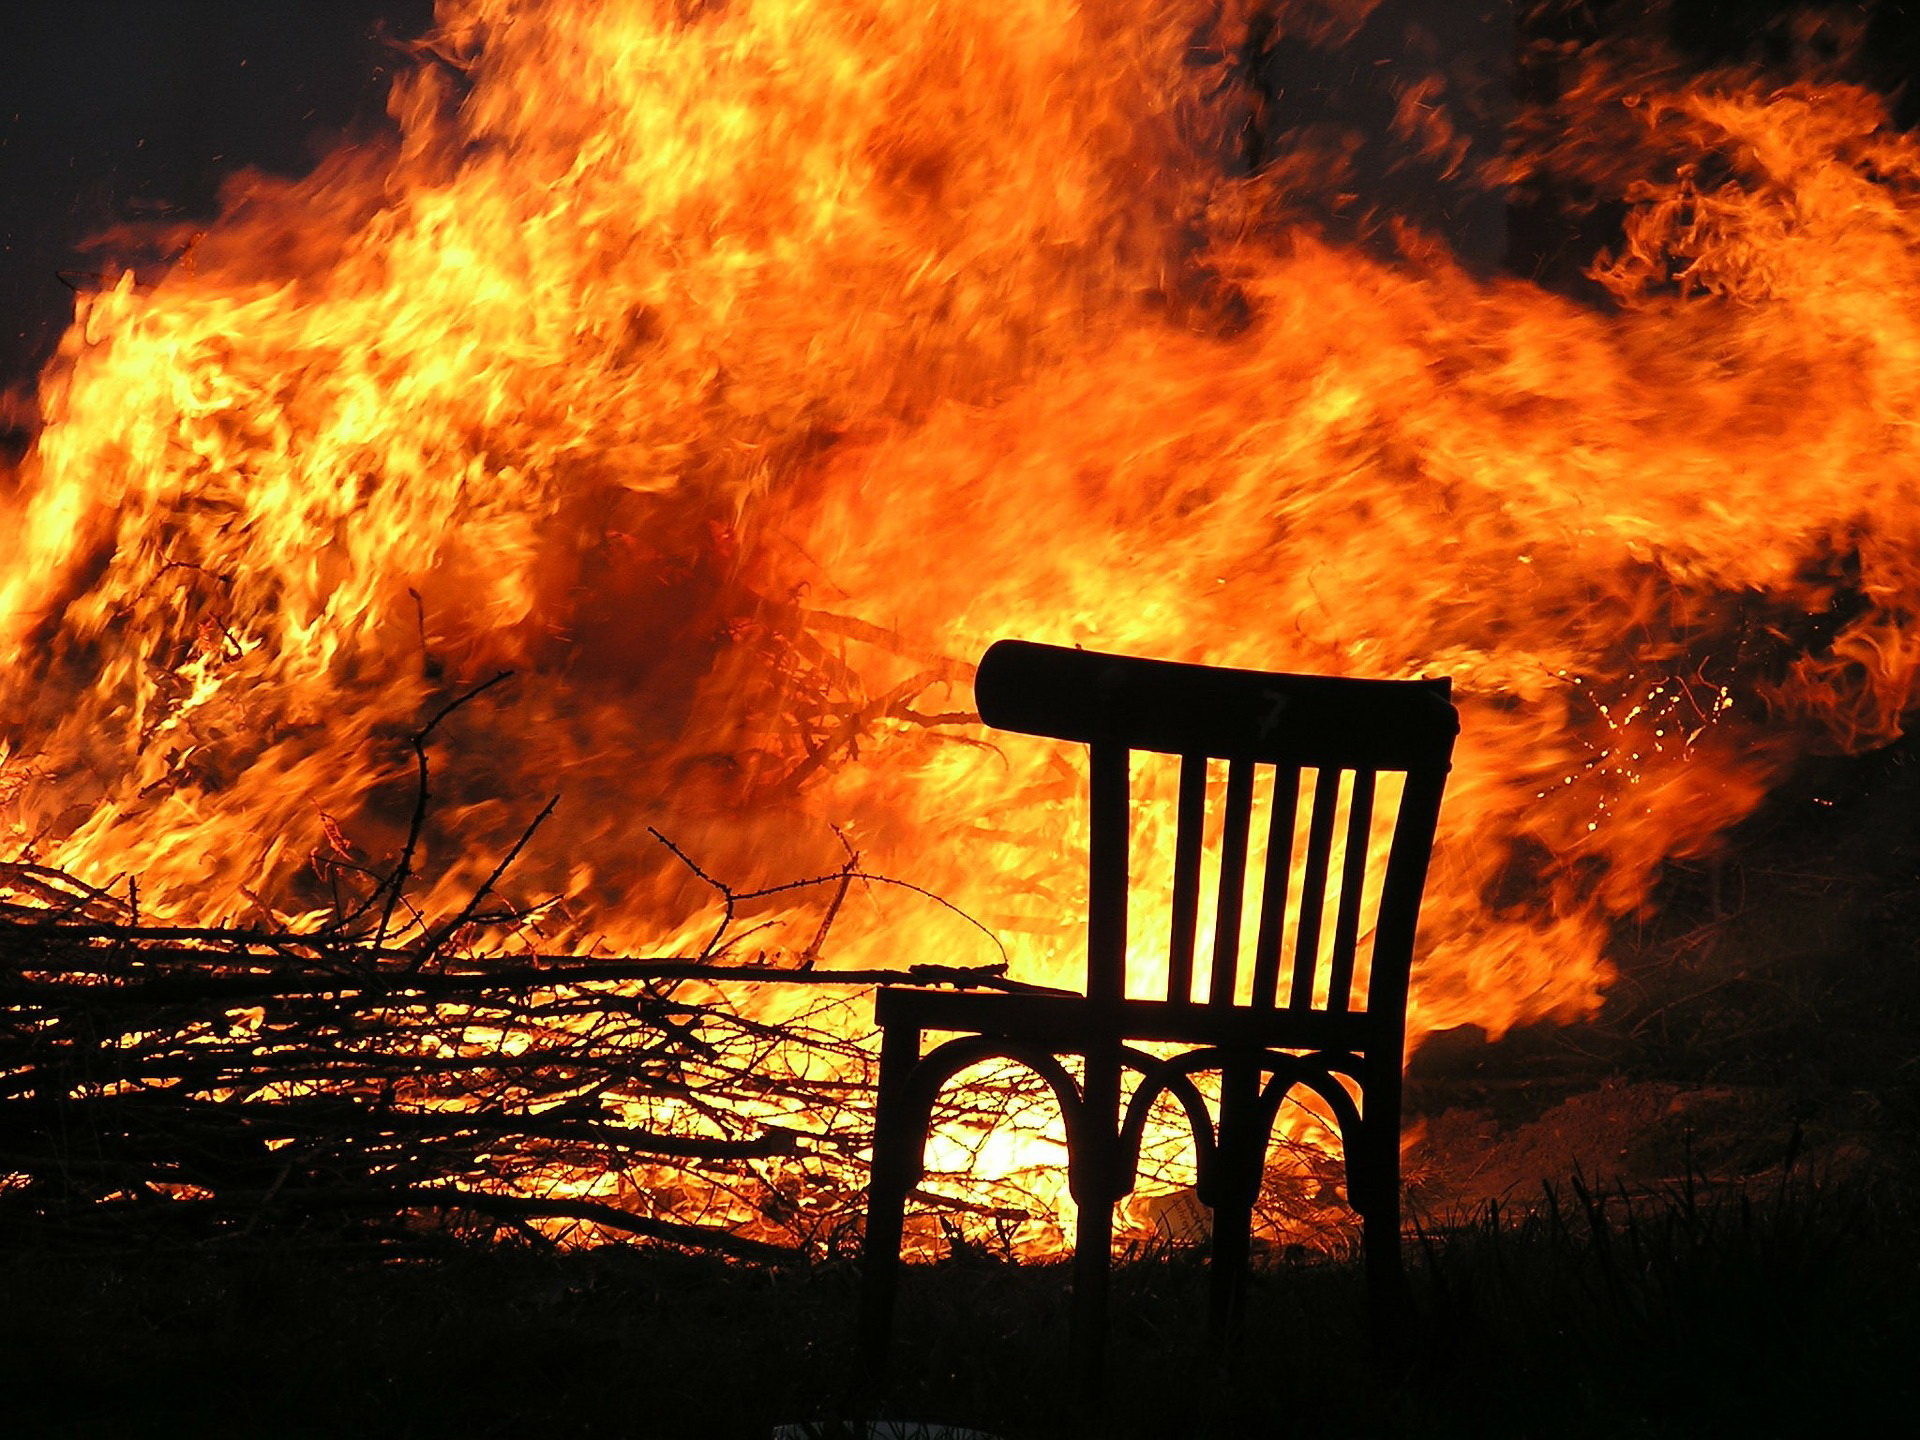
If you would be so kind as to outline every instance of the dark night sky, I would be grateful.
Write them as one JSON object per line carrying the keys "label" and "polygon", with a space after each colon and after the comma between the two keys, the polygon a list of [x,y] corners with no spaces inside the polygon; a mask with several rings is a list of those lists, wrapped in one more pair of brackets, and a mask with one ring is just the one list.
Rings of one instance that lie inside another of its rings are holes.
{"label": "dark night sky", "polygon": [[[80,242],[126,220],[209,218],[223,177],[245,166],[301,174],[344,133],[380,126],[398,38],[418,35],[432,22],[432,0],[0,0],[0,396],[25,394],[71,315],[71,295],[59,274],[99,268]],[[1495,0],[1416,0],[1384,0],[1369,29],[1386,31],[1414,18],[1453,56],[1475,53],[1496,64],[1510,53],[1513,31]],[[1748,45],[1790,0],[1673,0],[1673,33],[1684,49],[1705,60]],[[1347,66],[1276,75],[1295,96],[1326,92],[1325,116],[1378,129],[1392,106],[1364,86],[1369,42],[1397,50],[1390,38],[1361,42]],[[1872,19],[1867,50],[1876,79],[1896,94],[1915,69],[1920,0],[1876,0],[1862,8]],[[1428,216],[1469,256],[1497,258],[1503,246],[1499,205],[1479,201],[1448,216]],[[1628,0],[1593,0],[1580,13],[1595,17]],[[1906,85],[1902,112],[1920,103],[1920,87]]]}
{"label": "dark night sky", "polygon": [[432,0],[6,0],[0,7],[0,390],[28,384],[57,341],[72,308],[60,271],[95,267],[79,243],[123,220],[211,215],[222,178],[245,165],[300,174],[345,131],[381,124],[395,38],[418,34],[431,22]]}
{"label": "dark night sky", "polygon": [[[0,0],[0,392],[27,393],[71,316],[72,296],[60,272],[97,272],[101,262],[80,244],[124,221],[210,218],[224,177],[247,165],[292,175],[304,172],[346,132],[380,126],[395,55],[393,38],[419,35],[432,21],[432,0]],[[1318,55],[1277,67],[1271,81],[1306,99],[1316,118],[1381,131],[1394,106],[1369,67],[1398,53],[1400,27],[1415,18],[1451,53],[1503,65],[1513,34],[1501,0],[1383,0],[1368,33],[1332,72]],[[1440,222],[1468,251],[1498,256],[1499,206],[1482,204]]]}

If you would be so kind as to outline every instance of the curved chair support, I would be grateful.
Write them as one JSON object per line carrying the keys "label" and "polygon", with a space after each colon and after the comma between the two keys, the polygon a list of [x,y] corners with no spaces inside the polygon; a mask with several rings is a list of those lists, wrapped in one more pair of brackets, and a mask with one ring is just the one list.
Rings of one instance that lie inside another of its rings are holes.
{"label": "curved chair support", "polygon": [[919,1054],[920,1031],[901,1026],[883,1037],[879,1099],[876,1113],[867,1228],[863,1243],[864,1277],[860,1323],[862,1356],[871,1376],[882,1373],[899,1261],[906,1197],[925,1173],[925,1148],[934,1101],[942,1087],[967,1066],[998,1057],[1026,1065],[1052,1089],[1061,1108],[1069,1146],[1069,1183],[1077,1198],[1085,1184],[1078,1158],[1087,1148],[1079,1142],[1087,1127],[1085,1101],[1079,1087],[1055,1054],[1038,1045],[1003,1037],[965,1036],[940,1044],[923,1056]]}
{"label": "curved chair support", "polygon": [[[1130,1047],[1122,1051],[1123,1059],[1144,1077],[1129,1102],[1121,1130],[1122,1153],[1129,1167],[1136,1168],[1151,1105],[1162,1093],[1173,1093],[1185,1112],[1196,1147],[1197,1192],[1210,1205],[1214,1167],[1218,1163],[1220,1144],[1215,1122],[1191,1076],[1224,1067],[1233,1058],[1217,1047],[1200,1048],[1169,1059],[1158,1059]],[[1308,1056],[1270,1049],[1259,1054],[1260,1069],[1275,1077],[1262,1088],[1252,1124],[1260,1139],[1261,1156],[1286,1096],[1302,1084],[1328,1102],[1342,1136],[1358,1133],[1363,1123],[1358,1107],[1334,1074],[1354,1075],[1358,1068],[1346,1055],[1319,1053]]]}
{"label": "curved chair support", "polygon": [[1267,1084],[1262,1093],[1260,1123],[1263,1134],[1270,1132],[1287,1097],[1294,1089],[1304,1086],[1324,1100],[1334,1112],[1338,1129],[1343,1136],[1358,1133],[1363,1123],[1361,1112],[1350,1094],[1333,1078],[1336,1073],[1345,1073],[1345,1069],[1304,1057],[1289,1056],[1295,1063],[1286,1067],[1274,1067],[1274,1079]]}
{"label": "curved chair support", "polygon": [[1122,1051],[1123,1062],[1142,1073],[1142,1081],[1131,1098],[1120,1130],[1121,1157],[1129,1176],[1137,1172],[1145,1128],[1153,1102],[1163,1093],[1172,1093],[1186,1115],[1195,1147],[1198,1188],[1204,1186],[1210,1176],[1217,1151],[1217,1139],[1213,1117],[1191,1076],[1195,1071],[1213,1068],[1216,1063],[1191,1064],[1197,1055],[1203,1059],[1211,1052],[1194,1052],[1169,1059],[1158,1059],[1128,1047]]}
{"label": "curved chair support", "polygon": [[1069,1157],[1079,1153],[1081,1135],[1086,1126],[1080,1087],[1056,1056],[1040,1046],[1003,1038],[961,1037],[936,1046],[914,1065],[903,1084],[899,1110],[890,1122],[902,1133],[919,1135],[919,1146],[909,1166],[905,1183],[910,1187],[925,1173],[925,1141],[929,1131],[933,1105],[941,1089],[959,1072],[982,1061],[999,1058],[1022,1064],[1034,1072],[1054,1093],[1064,1120]]}
{"label": "curved chair support", "polygon": [[[1349,1204],[1369,1229],[1389,1208],[1397,1215],[1397,1202],[1392,1194],[1397,1185],[1397,1156],[1391,1153],[1384,1156],[1375,1153],[1382,1141],[1361,1109],[1336,1076],[1345,1074],[1359,1082],[1352,1066],[1326,1063],[1300,1066],[1289,1078],[1277,1075],[1262,1097],[1263,1123],[1269,1130],[1277,1120],[1278,1110],[1295,1087],[1305,1086],[1327,1103],[1333,1114],[1342,1142]],[[1397,1217],[1389,1222],[1397,1229]]]}

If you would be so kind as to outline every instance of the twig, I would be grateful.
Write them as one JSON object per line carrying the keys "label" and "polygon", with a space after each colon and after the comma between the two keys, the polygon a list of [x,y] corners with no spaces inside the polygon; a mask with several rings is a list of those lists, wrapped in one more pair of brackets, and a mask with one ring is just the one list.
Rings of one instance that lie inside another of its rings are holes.
{"label": "twig", "polygon": [[1004,961],[1010,963],[1011,957],[1004,944],[991,929],[960,907],[937,893],[919,885],[893,877],[851,869],[785,882],[748,891],[737,891],[713,878],[677,845],[656,828],[648,826],[649,833],[683,863],[693,874],[722,895],[725,906],[722,922],[700,953],[715,953],[720,939],[732,924],[738,904],[829,884],[844,884],[854,880],[868,884],[895,887],[919,895],[950,911],[987,937],[1001,953]]}
{"label": "twig", "polygon": [[383,942],[389,933],[393,911],[412,872],[413,859],[423,832],[429,804],[429,767],[425,743],[436,728],[456,711],[485,692],[512,677],[513,671],[503,671],[448,701],[409,739],[418,765],[415,804],[406,839],[394,868],[382,888],[385,896],[375,934],[376,943]]}
{"label": "twig", "polygon": [[514,862],[537,830],[554,812],[560,798],[557,794],[551,797],[488,876],[468,899],[461,910],[450,920],[423,937],[413,963],[415,969],[440,950],[449,938],[471,922],[481,901],[490,893]]}

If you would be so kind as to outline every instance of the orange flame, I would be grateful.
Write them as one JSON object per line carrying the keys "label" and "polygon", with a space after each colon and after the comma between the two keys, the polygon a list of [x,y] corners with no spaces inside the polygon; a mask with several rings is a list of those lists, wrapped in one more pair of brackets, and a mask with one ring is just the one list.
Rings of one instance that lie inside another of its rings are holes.
{"label": "orange flame", "polygon": [[[1300,164],[1237,173],[1229,141],[1259,105],[1234,59],[1251,43],[1234,7],[1131,0],[738,0],[728,5],[442,0],[438,33],[393,93],[394,145],[341,152],[302,182],[239,178],[190,267],[86,296],[41,389],[42,429],[7,490],[0,556],[1,813],[17,847],[103,884],[134,874],[150,908],[212,919],[325,909],[313,856],[389,860],[412,805],[408,735],[453,689],[514,668],[514,703],[462,712],[423,853],[441,899],[473,885],[551,790],[564,801],[521,872],[555,898],[532,917],[548,944],[672,945],[697,932],[699,891],[647,825],[737,884],[836,868],[843,836],[876,869],[936,891],[1007,938],[1019,975],[1072,982],[1080,898],[1074,777],[1056,748],[985,736],[968,722],[967,662],[1003,633],[1220,664],[1455,680],[1466,720],[1426,914],[1412,1032],[1582,1015],[1598,1003],[1609,925],[1643,905],[1661,862],[1707,849],[1805,749],[1884,743],[1914,700],[1920,543],[1920,151],[1864,89],[1595,58],[1565,87],[1553,136],[1525,135],[1504,179],[1559,167],[1630,201],[1625,246],[1595,264],[1604,306],[1472,271],[1404,224],[1395,255],[1315,227],[1297,198]],[[994,959],[978,932],[909,894],[855,893],[835,920],[828,962]],[[1342,29],[1331,11],[1281,24],[1280,42]],[[1458,136],[1426,120],[1422,143],[1460,163]],[[821,921],[802,899],[789,912],[797,949]],[[1442,92],[1422,78],[1402,120]]]}

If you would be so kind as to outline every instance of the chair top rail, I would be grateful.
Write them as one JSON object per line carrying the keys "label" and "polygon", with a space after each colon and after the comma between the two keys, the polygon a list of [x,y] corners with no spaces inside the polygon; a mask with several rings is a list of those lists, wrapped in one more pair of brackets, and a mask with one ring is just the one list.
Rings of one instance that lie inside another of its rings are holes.
{"label": "chair top rail", "polygon": [[1239,670],[1101,653],[1015,640],[1001,640],[991,646],[979,665],[975,696],[983,721],[997,728],[1090,744],[1117,744],[1132,749],[1324,768],[1403,771],[1446,766],[1459,725],[1448,679],[1378,680]]}

